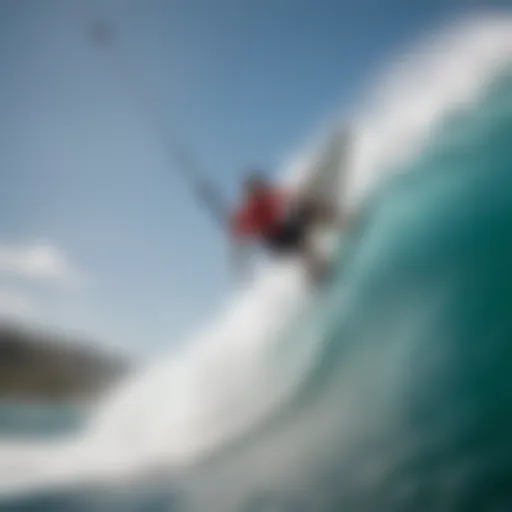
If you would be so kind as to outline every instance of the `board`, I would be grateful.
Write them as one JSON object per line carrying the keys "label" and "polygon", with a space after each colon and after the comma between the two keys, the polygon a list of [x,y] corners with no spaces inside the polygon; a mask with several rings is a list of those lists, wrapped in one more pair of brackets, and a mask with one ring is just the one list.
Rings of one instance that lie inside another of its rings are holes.
{"label": "board", "polygon": [[298,184],[295,193],[298,197],[305,194],[317,198],[335,209],[339,209],[343,201],[342,199],[345,194],[346,190],[347,175],[350,167],[349,162],[352,134],[348,128],[333,130],[318,152],[319,156],[310,168],[306,169],[302,180]]}
{"label": "board", "polygon": [[[296,192],[299,196],[304,194],[314,197],[326,204],[341,216],[345,213],[343,207],[350,167],[351,143],[353,135],[348,128],[333,131],[321,149],[319,158],[311,168],[306,170],[306,174],[303,181],[298,188]],[[323,258],[328,261],[337,246],[340,239],[340,234],[339,226],[319,225],[313,225],[308,237],[321,253]]]}

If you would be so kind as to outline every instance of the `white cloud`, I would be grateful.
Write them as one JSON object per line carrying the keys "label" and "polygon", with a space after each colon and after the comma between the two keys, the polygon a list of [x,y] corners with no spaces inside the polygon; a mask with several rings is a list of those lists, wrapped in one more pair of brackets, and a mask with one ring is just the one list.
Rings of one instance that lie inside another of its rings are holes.
{"label": "white cloud", "polygon": [[33,318],[37,313],[37,307],[32,299],[22,293],[12,290],[2,289],[4,290],[0,290],[0,318],[21,318],[26,319]]}
{"label": "white cloud", "polygon": [[42,280],[70,284],[75,284],[82,281],[80,274],[74,267],[63,252],[52,244],[44,243],[36,243],[29,245],[12,245],[0,244],[0,273],[19,276],[29,279]]}

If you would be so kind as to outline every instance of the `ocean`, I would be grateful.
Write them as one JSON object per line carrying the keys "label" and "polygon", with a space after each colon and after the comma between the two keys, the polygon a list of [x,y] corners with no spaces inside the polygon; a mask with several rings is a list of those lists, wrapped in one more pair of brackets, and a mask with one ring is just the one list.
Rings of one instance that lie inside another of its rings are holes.
{"label": "ocean", "polygon": [[37,428],[30,430],[30,439],[12,439],[13,429],[2,429],[3,417],[14,417],[14,408],[0,416],[0,510],[257,512],[406,511],[512,511],[512,172],[512,16],[504,12],[498,16],[476,16],[445,28],[389,67],[370,99],[352,116],[356,136],[348,190],[342,199],[356,211],[353,228],[340,247],[332,279],[320,294],[312,294],[299,267],[285,264],[263,268],[256,285],[227,301],[217,317],[178,351],[111,392],[98,409],[82,420],[60,419],[53,428],[68,426],[50,440],[39,437]]}

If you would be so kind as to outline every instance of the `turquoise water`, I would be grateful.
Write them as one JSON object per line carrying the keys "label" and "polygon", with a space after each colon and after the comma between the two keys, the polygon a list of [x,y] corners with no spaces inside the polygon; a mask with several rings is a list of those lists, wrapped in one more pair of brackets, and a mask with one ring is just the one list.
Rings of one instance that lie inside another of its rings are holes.
{"label": "turquoise water", "polygon": [[10,401],[0,402],[0,436],[11,440],[59,438],[74,435],[82,429],[86,415],[83,409],[79,406],[72,404],[21,403]]}
{"label": "turquoise water", "polygon": [[[420,156],[387,183],[368,202],[349,246],[341,256],[338,274],[298,332],[315,323],[319,358],[292,402],[264,427],[238,444],[228,456],[216,458],[192,492],[201,495],[200,485],[222,485],[227,478],[251,491],[239,499],[238,510],[312,510],[431,511],[512,510],[512,226],[512,78],[508,74],[491,85],[484,99],[471,109],[450,114]],[[206,510],[208,500],[222,493],[210,490],[194,502],[195,510]],[[246,463],[264,467],[260,472],[246,471],[246,479],[240,473]]]}
{"label": "turquoise water", "polygon": [[444,122],[417,157],[379,189],[367,202],[350,241],[340,256],[337,272],[311,312],[292,331],[290,342],[300,345],[302,336],[316,347],[314,361],[293,398],[265,423],[230,446],[222,446],[214,456],[183,474],[136,481],[116,488],[81,489],[28,496],[2,503],[2,510],[255,511],[498,511],[512,510],[512,224],[512,76],[504,75],[490,85],[484,97],[470,108],[446,114]]}

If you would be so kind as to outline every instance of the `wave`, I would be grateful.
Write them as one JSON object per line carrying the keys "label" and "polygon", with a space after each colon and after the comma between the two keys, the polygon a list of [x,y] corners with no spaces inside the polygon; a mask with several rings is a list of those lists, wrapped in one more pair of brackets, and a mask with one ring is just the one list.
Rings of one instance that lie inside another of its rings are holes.
{"label": "wave", "polygon": [[[346,241],[338,259],[337,272],[320,298],[312,295],[302,268],[294,262],[273,263],[261,269],[253,284],[225,304],[214,320],[178,351],[113,392],[102,405],[82,438],[65,444],[30,447],[0,446],[0,487],[2,491],[81,482],[116,480],[164,467],[189,497],[194,510],[234,510],[244,506],[260,511],[263,498],[309,490],[308,498],[302,497],[303,508],[313,499],[317,510],[329,509],[343,492],[331,491],[335,481],[351,500],[364,489],[372,489],[375,502],[390,473],[415,447],[433,439],[396,427],[405,390],[437,390],[436,384],[407,376],[407,364],[422,356],[425,365],[443,364],[445,354],[439,342],[431,354],[418,333],[433,335],[433,329],[453,299],[446,288],[456,277],[440,268],[430,269],[428,259],[416,255],[422,271],[421,288],[402,259],[422,251],[438,251],[450,244],[425,246],[424,219],[432,217],[432,200],[446,201],[446,190],[454,196],[484,174],[467,158],[486,158],[485,142],[510,123],[512,88],[505,78],[512,62],[512,16],[502,14],[468,18],[419,44],[389,67],[373,92],[355,110],[350,123],[355,134],[348,185],[338,198],[359,213],[357,229]],[[287,169],[286,179],[297,180],[325,158],[325,146],[311,148]],[[9,465],[14,459],[30,470],[15,479]],[[400,232],[394,227],[405,215],[412,227],[402,220]],[[392,271],[402,261],[401,274]],[[448,336],[442,328],[435,336]],[[401,493],[411,492],[405,483]]]}

